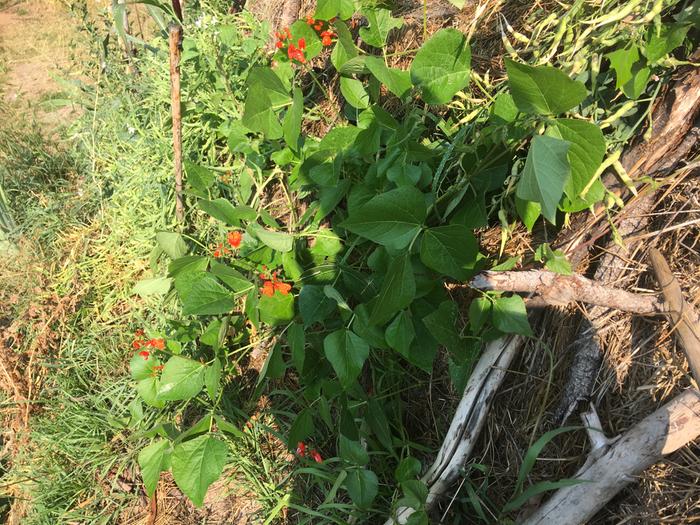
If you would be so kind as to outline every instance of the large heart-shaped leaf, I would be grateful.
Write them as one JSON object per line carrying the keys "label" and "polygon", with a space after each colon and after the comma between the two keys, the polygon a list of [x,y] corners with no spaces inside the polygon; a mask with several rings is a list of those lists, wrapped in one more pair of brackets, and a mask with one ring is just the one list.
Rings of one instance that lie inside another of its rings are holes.
{"label": "large heart-shaped leaf", "polygon": [[412,87],[410,72],[394,68],[389,68],[381,57],[367,56],[365,59],[365,64],[367,68],[377,80],[386,86],[388,90],[398,97],[402,98],[409,93]]}
{"label": "large heart-shaped leaf", "polygon": [[234,305],[233,296],[231,292],[218,282],[215,278],[208,274],[204,274],[196,278],[186,290],[180,292],[183,306],[183,314],[188,315],[214,315],[226,313],[232,309]]}
{"label": "large heart-shaped leaf", "polygon": [[197,361],[180,356],[172,356],[165,364],[162,373],[158,395],[159,399],[165,401],[172,401],[190,399],[200,392],[204,384],[204,365]]}
{"label": "large heart-shaped leaf", "polygon": [[406,247],[419,231],[427,214],[427,209],[424,196],[420,191],[413,187],[402,187],[379,195],[353,210],[348,218],[341,225],[350,231],[380,244],[398,249]]}
{"label": "large heart-shaped leaf", "polygon": [[409,305],[415,297],[416,291],[416,284],[411,262],[410,255],[407,253],[394,259],[388,267],[381,290],[376,298],[370,303],[372,307],[370,317],[370,323],[374,325],[380,325],[392,318],[395,313]]}
{"label": "large heart-shaped leaf", "polygon": [[531,66],[506,59],[506,66],[508,77],[508,84],[514,101],[519,110],[525,113],[540,114],[560,114],[572,108],[582,102],[587,95],[587,91],[583,83],[571,79],[562,71],[550,66]]}
{"label": "large heart-shaped leaf", "polygon": [[444,104],[450,101],[457,92],[465,88],[469,81],[471,57],[471,51],[465,35],[456,29],[442,29],[435,34],[419,49],[411,66],[411,78],[414,85],[422,90],[422,99],[429,104]]}
{"label": "large heart-shaped leaf", "polygon": [[207,434],[179,444],[174,447],[172,454],[172,472],[175,482],[184,494],[188,496],[197,507],[201,507],[209,486],[220,477],[226,462],[228,448],[225,443]]}
{"label": "large heart-shaped leaf", "polygon": [[542,206],[542,215],[551,222],[555,223],[557,206],[570,175],[570,168],[567,156],[569,148],[569,143],[565,141],[551,137],[538,135],[533,138],[522,175],[517,187],[516,194],[521,199],[537,202]]}
{"label": "large heart-shaped leaf", "polygon": [[331,364],[343,387],[348,388],[355,382],[361,371],[365,361],[369,355],[369,347],[365,341],[354,333],[343,328],[329,334],[324,340],[323,344],[326,357]]}
{"label": "large heart-shaped leaf", "polygon": [[360,30],[360,36],[364,42],[371,46],[381,48],[386,42],[388,35],[392,29],[399,28],[403,25],[403,19],[391,17],[391,11],[387,9],[375,8],[363,10],[363,12],[369,23],[369,27],[362,27]]}
{"label": "large heart-shaped leaf", "polygon": [[424,232],[421,244],[420,258],[423,263],[430,268],[455,279],[464,281],[471,277],[478,252],[478,245],[475,237],[466,226],[458,224],[429,228]]}
{"label": "large heart-shaped leaf", "polygon": [[361,508],[367,508],[372,504],[378,492],[378,478],[372,471],[364,469],[352,469],[348,474],[344,482],[344,486],[348,492],[354,504]]}
{"label": "large heart-shaped leaf", "polygon": [[169,468],[170,458],[170,442],[164,439],[160,439],[153,442],[140,451],[138,457],[138,461],[147,496],[150,497],[154,494],[161,472]]}
{"label": "large heart-shaped leaf", "polygon": [[571,170],[571,175],[564,188],[565,194],[572,200],[579,196],[583,190],[587,187],[596,173],[602,161],[606,151],[606,143],[602,132],[597,126],[587,121],[575,119],[557,119],[554,125],[548,128],[547,135],[570,142],[567,156]]}

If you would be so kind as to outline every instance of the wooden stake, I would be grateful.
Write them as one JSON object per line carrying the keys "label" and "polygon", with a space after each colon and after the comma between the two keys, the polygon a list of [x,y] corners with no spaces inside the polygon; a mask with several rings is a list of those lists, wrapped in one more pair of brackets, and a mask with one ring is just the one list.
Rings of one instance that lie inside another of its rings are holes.
{"label": "wooden stake", "polygon": [[179,223],[184,221],[184,205],[182,191],[183,186],[182,179],[182,134],[181,111],[180,66],[180,62],[181,52],[180,45],[182,38],[182,27],[178,24],[171,24],[169,28],[169,40],[170,64],[172,119],[174,155],[175,188],[176,202],[176,217]]}

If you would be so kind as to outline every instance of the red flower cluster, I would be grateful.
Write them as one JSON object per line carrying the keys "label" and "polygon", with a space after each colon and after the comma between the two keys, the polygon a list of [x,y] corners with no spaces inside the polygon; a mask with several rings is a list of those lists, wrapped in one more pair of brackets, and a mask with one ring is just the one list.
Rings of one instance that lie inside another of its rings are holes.
{"label": "red flower cluster", "polygon": [[276,33],[277,41],[275,46],[279,49],[284,49],[285,45],[285,41],[289,40],[287,47],[287,54],[290,60],[295,60],[301,63],[305,63],[306,59],[304,53],[306,49],[306,43],[304,38],[298,39],[296,46],[292,41],[292,36],[289,28],[286,28],[281,32]]}
{"label": "red flower cluster", "polygon": [[[236,249],[240,247],[243,238],[243,234],[238,231],[232,231],[227,234],[227,243],[231,248]],[[222,243],[218,243],[217,247],[213,250],[213,256],[217,258],[230,254],[231,250]]]}
{"label": "red flower cluster", "polygon": [[[313,449],[308,452],[308,457],[311,457],[314,461],[318,463],[322,463],[323,459],[317,450]],[[299,442],[297,447],[296,452],[300,457],[306,457],[307,455],[306,446],[304,442]]]}
{"label": "red flower cluster", "polygon": [[[279,291],[281,294],[286,295],[291,291],[292,287],[290,284],[280,281],[279,281],[276,270],[271,273],[270,277],[264,273],[259,274],[260,279],[264,281],[261,289],[261,294],[267,296],[272,297],[275,291]],[[267,267],[263,265],[263,270],[266,271]]]}
{"label": "red flower cluster", "polygon": [[[331,46],[333,42],[332,38],[336,36],[330,29],[330,27],[327,23],[322,20],[315,20],[312,16],[308,15],[306,20],[308,25],[312,27],[318,33],[321,38],[323,47]],[[330,23],[333,23],[336,19],[334,18],[330,20]]]}
{"label": "red flower cluster", "polygon": [[[132,348],[136,349],[147,348],[145,347],[161,350],[165,349],[165,339],[154,339],[144,340],[144,332],[141,328],[134,333],[135,338],[132,344]],[[138,355],[142,357],[146,360],[150,357],[150,351],[145,349],[140,351]]]}

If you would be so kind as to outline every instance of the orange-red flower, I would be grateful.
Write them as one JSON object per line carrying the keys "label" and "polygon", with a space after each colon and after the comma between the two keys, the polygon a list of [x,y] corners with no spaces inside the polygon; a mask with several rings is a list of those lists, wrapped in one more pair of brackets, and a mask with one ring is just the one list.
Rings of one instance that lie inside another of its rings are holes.
{"label": "orange-red flower", "polygon": [[147,347],[148,346],[159,350],[164,350],[165,348],[165,340],[163,339],[151,339],[145,343]]}
{"label": "orange-red flower", "polygon": [[140,349],[142,346],[142,341],[138,339],[137,339],[132,342],[132,347],[135,349]]}
{"label": "orange-red flower", "polygon": [[323,460],[321,456],[317,450],[313,450],[310,452],[310,456],[314,459],[314,461],[318,463],[322,463]]}
{"label": "orange-red flower", "polygon": [[300,38],[298,41],[298,45],[299,49],[303,51],[304,50],[306,49],[306,43],[304,38]]}
{"label": "orange-red flower", "polygon": [[150,353],[150,352],[146,350],[142,350],[138,355],[142,357],[143,357],[144,360],[148,360]]}
{"label": "orange-red flower", "polygon": [[237,231],[233,231],[228,233],[227,240],[230,246],[234,248],[238,248],[241,244],[243,236],[242,232]]}
{"label": "orange-red flower", "polygon": [[262,288],[261,289],[261,294],[266,296],[271,297],[274,295],[275,288],[274,287],[274,283],[271,281],[265,281]]}
{"label": "orange-red flower", "polygon": [[303,50],[297,47],[292,43],[290,43],[288,49],[288,57],[292,60],[296,60],[301,63],[305,63],[306,61]]}
{"label": "orange-red flower", "polygon": [[143,329],[137,329],[134,334],[134,336],[138,338],[142,337],[145,333]]}
{"label": "orange-red flower", "polygon": [[315,20],[312,16],[308,15],[307,14],[306,21],[308,25],[313,25],[315,24]]}
{"label": "orange-red flower", "polygon": [[275,45],[279,49],[283,48],[284,45],[282,41],[280,40],[278,40]]}
{"label": "orange-red flower", "polygon": [[321,33],[322,41],[322,45],[327,47],[331,45],[332,43],[332,39],[335,35],[334,33],[328,30],[325,31]]}
{"label": "orange-red flower", "polygon": [[305,443],[301,442],[299,442],[297,447],[296,452],[299,456],[304,457],[306,454],[306,447]]}
{"label": "orange-red flower", "polygon": [[274,282],[273,285],[274,290],[279,291],[281,294],[286,295],[290,292],[292,287],[290,284],[282,282]]}

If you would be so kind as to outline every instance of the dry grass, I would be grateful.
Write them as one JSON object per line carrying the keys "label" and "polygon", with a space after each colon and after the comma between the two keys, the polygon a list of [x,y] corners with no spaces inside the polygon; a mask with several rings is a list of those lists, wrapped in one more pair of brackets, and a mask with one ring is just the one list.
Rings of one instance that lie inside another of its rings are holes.
{"label": "dry grass", "polygon": [[[499,393],[477,449],[482,452],[473,461],[491,466],[488,495],[499,509],[513,493],[519,467],[528,448],[538,437],[555,427],[549,420],[550,413],[557,405],[561,389],[566,382],[571,355],[567,350],[577,331],[580,317],[575,309],[549,309],[535,332],[543,335],[529,343],[515,363]],[[604,363],[597,377],[592,400],[598,411],[608,436],[621,434],[692,384],[683,351],[674,338],[668,320],[657,318],[641,318],[614,312],[603,335]],[[634,291],[659,290],[647,261],[647,250],[655,246],[664,254],[681,284],[687,300],[697,305],[700,299],[700,173],[689,174],[656,205],[647,239],[627,258],[628,272],[623,281],[615,284]],[[639,480],[623,490],[591,523],[689,523],[697,521],[700,514],[700,444],[696,441],[646,471]],[[561,435],[547,447],[528,481],[555,480],[572,476],[585,460],[588,447],[585,432],[575,432]],[[675,228],[679,223],[687,223],[687,227]],[[580,424],[572,418],[567,424]],[[470,479],[477,486],[481,479]]]}

